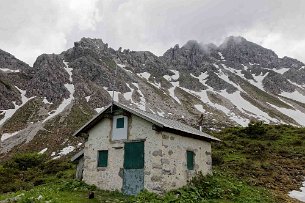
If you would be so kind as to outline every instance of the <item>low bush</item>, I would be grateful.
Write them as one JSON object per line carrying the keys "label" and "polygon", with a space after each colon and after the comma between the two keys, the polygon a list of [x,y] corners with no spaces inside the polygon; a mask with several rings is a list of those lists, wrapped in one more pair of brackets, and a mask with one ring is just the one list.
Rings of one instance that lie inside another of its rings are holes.
{"label": "low bush", "polygon": [[17,154],[10,159],[10,160],[5,162],[2,166],[0,164],[0,193],[13,192],[20,190],[27,190],[32,188],[35,186],[41,185],[51,181],[57,180],[61,178],[72,178],[72,176],[68,169],[73,169],[73,165],[64,161],[60,160],[47,160],[45,156],[40,154],[34,153],[26,153],[22,154]]}
{"label": "low bush", "polygon": [[62,183],[60,188],[58,189],[61,191],[93,191],[97,189],[96,186],[92,185],[89,185],[83,182],[84,181],[73,180],[74,179],[66,181],[65,181]]}
{"label": "low bush", "polygon": [[27,169],[36,167],[42,164],[45,160],[45,156],[35,153],[24,153],[20,154],[15,154],[11,160],[6,162],[3,167],[8,168],[12,168],[25,171]]}

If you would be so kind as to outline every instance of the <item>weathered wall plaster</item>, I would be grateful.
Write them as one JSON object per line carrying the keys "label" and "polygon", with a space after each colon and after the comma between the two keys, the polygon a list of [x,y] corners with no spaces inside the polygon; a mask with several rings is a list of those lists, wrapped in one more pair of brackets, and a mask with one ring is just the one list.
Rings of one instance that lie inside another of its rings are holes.
{"label": "weathered wall plaster", "polygon": [[[202,171],[203,175],[211,172],[211,146],[209,142],[201,141],[196,139],[184,137],[168,132],[159,132],[152,129],[153,124],[135,115],[131,115],[128,119],[128,140],[145,140],[144,144],[145,150],[144,182],[144,186],[147,190],[159,193],[185,185],[190,178],[197,172]],[[83,180],[89,184],[93,184],[104,190],[121,190],[123,183],[123,170],[124,148],[124,141],[111,141],[112,129],[112,119],[104,118],[88,132],[89,136],[85,144],[84,155],[85,160],[84,165]],[[104,168],[97,168],[97,155],[99,150],[108,150],[108,166]],[[186,165],[186,150],[191,150],[195,152],[195,169],[192,171],[188,171]]]}

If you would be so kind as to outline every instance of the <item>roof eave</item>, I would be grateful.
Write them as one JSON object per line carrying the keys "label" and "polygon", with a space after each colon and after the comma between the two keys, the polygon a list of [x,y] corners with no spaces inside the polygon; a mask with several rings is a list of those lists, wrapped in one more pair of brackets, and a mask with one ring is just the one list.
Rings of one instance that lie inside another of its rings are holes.
{"label": "roof eave", "polygon": [[213,141],[218,141],[220,142],[221,140],[212,136],[208,136],[200,135],[196,134],[183,131],[182,131],[168,127],[164,127],[163,130],[168,132],[172,132],[173,133],[181,136],[188,137],[196,139],[210,142]]}

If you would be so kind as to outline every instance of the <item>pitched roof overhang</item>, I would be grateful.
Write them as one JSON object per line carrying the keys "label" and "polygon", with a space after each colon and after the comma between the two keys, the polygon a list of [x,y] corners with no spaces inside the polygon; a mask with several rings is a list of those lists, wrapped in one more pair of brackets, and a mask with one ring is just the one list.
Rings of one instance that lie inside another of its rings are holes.
{"label": "pitched roof overhang", "polygon": [[114,102],[115,103],[109,105],[105,107],[105,109],[93,118],[73,134],[73,136],[79,136],[83,133],[86,133],[102,119],[103,119],[107,110],[114,107],[118,107],[129,112],[138,116],[154,124],[160,130],[172,132],[179,135],[189,137],[196,139],[208,141],[220,141],[220,139],[214,137],[206,133],[200,131],[194,128],[180,122],[161,117],[157,115],[146,112],[138,109],[134,109],[121,104],[120,103]]}

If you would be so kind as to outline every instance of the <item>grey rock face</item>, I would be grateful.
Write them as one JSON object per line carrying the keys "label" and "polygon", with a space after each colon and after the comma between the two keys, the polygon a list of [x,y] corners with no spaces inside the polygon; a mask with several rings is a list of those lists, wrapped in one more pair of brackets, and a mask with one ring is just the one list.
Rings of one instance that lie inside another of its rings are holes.
{"label": "grey rock face", "polygon": [[[203,115],[205,127],[213,129],[225,126],[230,126],[239,124],[244,125],[251,119],[263,120],[272,123],[282,122],[302,125],[297,118],[282,112],[278,107],[305,113],[305,101],[300,103],[300,97],[293,100],[279,96],[283,93],[289,94],[297,91],[304,96],[305,72],[304,64],[298,60],[287,57],[279,58],[272,50],[266,49],[241,37],[229,37],[219,46],[212,44],[202,44],[192,40],[182,46],[176,45],[168,50],[161,56],[157,56],[148,51],[114,50],[100,39],[82,38],[79,42],[75,42],[73,47],[59,54],[42,54],[31,67],[5,52],[0,51],[0,67],[18,71],[8,72],[0,71],[0,121],[7,110],[23,102],[18,88],[26,91],[26,98],[34,97],[41,103],[31,106],[39,116],[28,113],[23,107],[18,110],[24,112],[25,118],[20,120],[9,119],[5,122],[12,122],[17,125],[3,125],[7,126],[24,126],[25,122],[28,130],[33,124],[29,122],[29,117],[38,117],[40,124],[33,132],[41,133],[44,139],[49,134],[55,135],[68,136],[90,118],[96,110],[107,105],[111,101],[112,90],[116,91],[114,97],[124,104],[187,123],[197,128],[199,118]],[[46,122],[42,121],[58,110],[59,114]],[[13,132],[21,129],[5,129],[0,127],[0,132]],[[74,86],[73,96],[66,85]],[[67,70],[66,63],[72,72],[72,81]],[[64,125],[55,132],[53,126]],[[17,136],[25,139],[26,135],[21,133]],[[31,134],[31,138],[35,139],[35,135]]]}
{"label": "grey rock face", "polygon": [[31,97],[33,96],[46,97],[48,101],[53,102],[58,102],[65,98],[69,98],[69,92],[64,85],[65,84],[69,83],[69,75],[65,68],[65,63],[64,65],[63,60],[60,56],[53,54],[50,55],[44,54],[39,56],[35,62],[32,69],[31,67],[26,73],[31,77],[28,83],[27,92],[26,96]]}
{"label": "grey rock face", "polygon": [[[25,76],[21,73],[23,72],[30,68],[27,64],[17,59],[12,55],[4,51],[0,50],[0,110],[4,110],[16,107],[13,103],[20,104],[21,102],[20,94],[18,90],[17,90],[15,86],[23,87],[23,76]],[[15,73],[14,71],[18,72],[19,73]],[[11,71],[8,70],[13,70]]]}
{"label": "grey rock face", "polygon": [[1,69],[4,68],[12,70],[21,70],[29,68],[29,66],[25,63],[17,59],[12,55],[0,49],[0,67]]}

